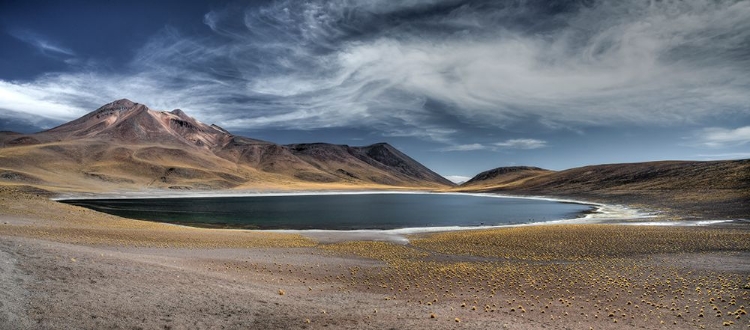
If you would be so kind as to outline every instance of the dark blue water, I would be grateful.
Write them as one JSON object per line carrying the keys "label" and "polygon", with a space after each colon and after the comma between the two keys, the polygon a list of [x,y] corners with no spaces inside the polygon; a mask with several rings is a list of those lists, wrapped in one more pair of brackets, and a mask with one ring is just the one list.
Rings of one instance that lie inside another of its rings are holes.
{"label": "dark blue water", "polygon": [[583,212],[590,210],[591,206],[587,205],[528,199],[487,197],[449,194],[343,194],[339,195],[297,195],[277,196],[126,199],[69,200],[63,202],[88,208],[122,217],[187,225],[209,227],[270,229],[319,229],[342,230],[365,229],[391,229],[421,227],[467,226],[487,226],[535,222],[574,218]]}

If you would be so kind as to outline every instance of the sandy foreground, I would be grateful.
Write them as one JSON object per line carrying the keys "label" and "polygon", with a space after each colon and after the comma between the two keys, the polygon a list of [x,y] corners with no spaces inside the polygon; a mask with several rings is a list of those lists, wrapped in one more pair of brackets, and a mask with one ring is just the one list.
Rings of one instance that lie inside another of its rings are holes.
{"label": "sandy foreground", "polygon": [[544,329],[634,328],[643,329],[750,329],[750,228],[744,223],[725,223],[718,227],[688,227],[593,225],[549,225],[412,235],[406,244],[360,240],[368,237],[331,238],[330,234],[304,235],[286,233],[192,228],[124,219],[52,201],[48,197],[10,187],[0,187],[0,329],[189,329],[198,328],[265,329],[352,329]]}

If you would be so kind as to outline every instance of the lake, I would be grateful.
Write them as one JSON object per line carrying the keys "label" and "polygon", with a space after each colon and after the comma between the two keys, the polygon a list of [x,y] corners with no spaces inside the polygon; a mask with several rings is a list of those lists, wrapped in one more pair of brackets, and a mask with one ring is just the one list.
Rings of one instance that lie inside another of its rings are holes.
{"label": "lake", "polygon": [[333,194],[215,197],[148,198],[136,199],[73,199],[60,201],[123,217],[203,227],[270,229],[324,229],[328,230],[389,229],[428,227],[467,227],[517,224],[575,218],[583,212],[591,210],[593,206],[536,199],[510,198],[481,195],[423,193],[360,193],[356,194]]}

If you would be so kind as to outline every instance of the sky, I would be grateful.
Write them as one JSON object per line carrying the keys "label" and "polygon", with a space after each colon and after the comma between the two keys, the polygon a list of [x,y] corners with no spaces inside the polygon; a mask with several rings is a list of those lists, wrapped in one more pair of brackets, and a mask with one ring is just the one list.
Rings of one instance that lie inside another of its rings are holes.
{"label": "sky", "polygon": [[323,142],[358,146],[386,141],[440,174],[457,182],[494,167],[524,165],[558,170],[594,164],[670,160],[710,160],[750,158],[750,1],[693,0],[649,1],[551,1],[365,0],[297,1],[68,1],[0,0],[0,129],[28,133],[47,129],[82,116],[113,100],[126,98],[158,110],[180,109],[204,123],[216,124],[236,134],[281,143]]}

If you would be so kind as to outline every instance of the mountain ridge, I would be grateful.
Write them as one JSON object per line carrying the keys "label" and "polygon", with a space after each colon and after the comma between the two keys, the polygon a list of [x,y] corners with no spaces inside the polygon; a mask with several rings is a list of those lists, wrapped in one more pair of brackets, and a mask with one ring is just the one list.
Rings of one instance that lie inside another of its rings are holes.
{"label": "mountain ridge", "polygon": [[[483,172],[455,189],[459,191],[472,192],[488,192],[519,195],[539,195],[609,203],[625,204],[665,210],[669,213],[705,218],[717,217],[731,219],[750,218],[750,159],[742,160],[712,161],[657,161],[651,162],[592,165],[559,171],[540,171],[528,168],[509,171],[502,167]],[[486,176],[487,172],[500,173],[494,176]]]}
{"label": "mountain ridge", "polygon": [[553,171],[548,170],[536,167],[526,166],[513,166],[509,167],[500,167],[481,172],[460,185],[462,187],[470,186],[480,184],[487,184],[491,182],[491,184],[498,185],[516,183],[520,180],[533,177],[537,175],[552,173]]}
{"label": "mountain ridge", "polygon": [[205,125],[178,108],[169,112],[152,110],[145,105],[122,99],[106,104],[79,118],[44,131],[32,134],[0,133],[0,175],[0,180],[53,185],[60,182],[68,189],[89,188],[98,184],[133,188],[146,187],[181,189],[211,189],[275,187],[284,189],[302,185],[380,186],[388,187],[435,188],[451,187],[453,183],[386,143],[377,143],[369,146],[355,147],[323,143],[283,145],[236,135],[216,125]]}

